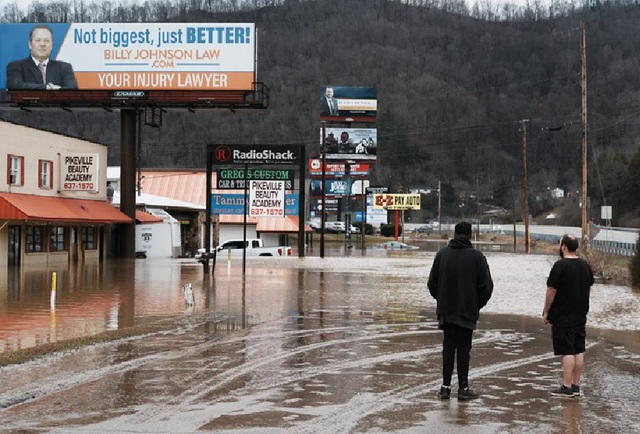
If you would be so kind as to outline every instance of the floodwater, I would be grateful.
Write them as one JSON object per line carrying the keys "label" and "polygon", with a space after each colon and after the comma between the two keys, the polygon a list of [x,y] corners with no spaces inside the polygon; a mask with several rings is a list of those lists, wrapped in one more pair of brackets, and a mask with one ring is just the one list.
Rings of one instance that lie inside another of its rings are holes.
{"label": "floodwater", "polygon": [[[218,261],[213,276],[203,276],[202,267],[192,260],[160,260],[112,261],[65,270],[44,269],[7,272],[7,279],[0,282],[0,340],[2,352],[167,318],[179,319],[171,330],[66,352],[21,365],[0,368],[0,433],[174,433],[197,432],[253,433],[426,433],[635,433],[640,425],[640,410],[636,404],[640,378],[640,295],[627,287],[595,284],[592,294],[582,398],[567,400],[548,399],[547,390],[558,385],[561,377],[560,361],[551,353],[550,331],[540,320],[548,272],[556,257],[486,252],[495,283],[494,296],[483,311],[473,345],[470,382],[483,398],[468,403],[436,399],[440,381],[441,334],[435,321],[434,304],[425,287],[434,252],[327,252],[327,257],[248,258],[244,279],[240,261]],[[194,288],[196,308],[185,307],[180,286],[190,281]],[[51,307],[51,272],[58,274],[55,309]]]}

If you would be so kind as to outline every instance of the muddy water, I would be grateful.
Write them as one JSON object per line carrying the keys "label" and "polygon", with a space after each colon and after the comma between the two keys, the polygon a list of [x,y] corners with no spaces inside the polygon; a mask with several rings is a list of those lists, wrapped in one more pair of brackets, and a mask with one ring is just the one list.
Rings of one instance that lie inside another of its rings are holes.
{"label": "muddy water", "polygon": [[[362,255],[248,260],[246,277],[242,278],[240,263],[218,263],[214,277],[205,279],[201,267],[190,261],[141,261],[112,264],[109,279],[99,270],[64,276],[61,281],[81,283],[81,275],[94,276],[73,291],[59,290],[55,324],[82,324],[78,318],[93,316],[90,323],[117,328],[161,317],[193,318],[193,323],[162,333],[91,347],[20,366],[0,367],[0,432],[103,433],[184,433],[189,432],[290,433],[425,433],[635,433],[640,425],[640,411],[636,404],[640,377],[638,295],[626,287],[595,285],[592,298],[593,327],[589,328],[589,346],[581,399],[550,401],[546,390],[557,385],[561,377],[558,360],[551,352],[549,329],[541,324],[539,313],[543,302],[545,277],[555,257],[487,253],[497,287],[473,338],[471,384],[483,394],[476,402],[441,401],[435,396],[440,383],[441,332],[436,327],[433,301],[426,294],[425,284],[433,253],[420,252],[380,252]],[[31,290],[19,292],[33,297],[18,297],[13,309],[28,305],[50,314],[48,292]],[[179,286],[184,282],[192,282],[197,306],[192,310],[184,306]],[[75,305],[106,300],[104,309],[76,311]],[[37,281],[47,285],[49,270],[42,270]]]}
{"label": "muddy water", "polygon": [[[357,250],[337,248],[326,250],[326,258],[319,258],[317,249],[304,258],[247,258],[245,292],[243,296],[238,295],[238,279],[242,274],[241,260],[218,260],[213,277],[204,279],[201,265],[190,259],[154,259],[81,264],[71,267],[23,268],[0,268],[0,353],[72,338],[94,335],[105,331],[125,328],[165,318],[178,318],[188,315],[206,313],[226,314],[234,318],[232,328],[249,326],[299,308],[296,303],[312,301],[322,310],[327,302],[333,308],[357,308],[365,311],[397,309],[423,309],[432,306],[425,285],[434,252],[393,252],[371,249],[363,253]],[[541,309],[547,273],[556,258],[549,256],[486,252],[497,289],[484,312],[522,315],[537,317]],[[596,285],[592,295],[589,325],[612,332],[640,330],[640,296],[627,287],[608,285]],[[187,282],[192,283],[196,300],[195,308],[186,308],[181,288]],[[274,305],[270,299],[276,291],[280,297],[289,297],[288,306]],[[54,302],[52,296],[54,272],[56,276]],[[318,272],[324,272],[322,281],[318,277]],[[381,283],[380,278],[387,278],[388,282]]]}

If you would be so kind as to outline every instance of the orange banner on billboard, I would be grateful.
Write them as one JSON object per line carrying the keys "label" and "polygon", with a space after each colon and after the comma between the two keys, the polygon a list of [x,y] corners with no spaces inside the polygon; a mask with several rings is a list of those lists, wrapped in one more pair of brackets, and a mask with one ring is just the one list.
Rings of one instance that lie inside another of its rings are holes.
{"label": "orange banner on billboard", "polygon": [[154,89],[173,90],[236,90],[251,89],[254,77],[252,72],[229,72],[225,73],[207,72],[76,72],[75,76],[80,89],[129,89],[150,90]]}

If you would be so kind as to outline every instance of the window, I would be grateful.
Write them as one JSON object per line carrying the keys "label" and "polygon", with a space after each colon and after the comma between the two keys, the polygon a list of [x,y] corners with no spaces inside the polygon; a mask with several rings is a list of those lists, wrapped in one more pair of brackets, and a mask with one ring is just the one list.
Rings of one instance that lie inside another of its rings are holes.
{"label": "window", "polygon": [[62,226],[56,227],[51,227],[50,234],[50,240],[51,242],[50,247],[50,251],[53,252],[66,251],[66,227]]}
{"label": "window", "polygon": [[82,227],[82,241],[84,250],[96,250],[96,227]]}
{"label": "window", "polygon": [[44,252],[44,226],[26,226],[26,253]]}
{"label": "window", "polygon": [[41,189],[53,189],[53,162],[46,160],[39,160],[39,177],[38,184]]}
{"label": "window", "polygon": [[10,185],[20,186],[24,185],[24,157],[12,155],[8,155],[8,160],[7,183]]}

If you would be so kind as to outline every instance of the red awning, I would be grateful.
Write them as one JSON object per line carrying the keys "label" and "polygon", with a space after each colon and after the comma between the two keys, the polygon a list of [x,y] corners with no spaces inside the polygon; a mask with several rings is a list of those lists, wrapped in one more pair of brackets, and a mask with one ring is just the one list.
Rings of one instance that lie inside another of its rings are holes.
{"label": "red awning", "polygon": [[105,201],[75,199],[12,193],[0,193],[0,219],[11,220],[21,220],[61,222],[108,223],[131,223],[132,219]]}
{"label": "red awning", "polygon": [[141,224],[160,223],[164,221],[163,219],[151,214],[144,211],[138,210],[136,210],[136,220]]}

